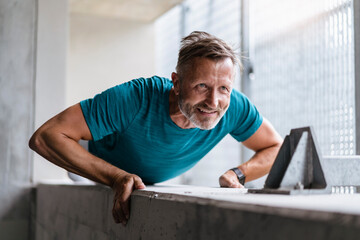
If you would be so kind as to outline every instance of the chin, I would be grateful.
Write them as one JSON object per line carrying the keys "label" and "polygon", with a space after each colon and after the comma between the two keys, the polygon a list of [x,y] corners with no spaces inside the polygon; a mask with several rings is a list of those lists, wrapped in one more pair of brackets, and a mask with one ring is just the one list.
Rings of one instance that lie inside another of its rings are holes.
{"label": "chin", "polygon": [[201,129],[202,130],[210,130],[216,127],[216,126],[219,122],[221,118],[219,118],[211,122],[207,121],[198,121],[200,120],[191,121],[196,127]]}
{"label": "chin", "polygon": [[216,125],[212,125],[210,126],[198,126],[199,129],[204,130],[209,130],[213,129]]}

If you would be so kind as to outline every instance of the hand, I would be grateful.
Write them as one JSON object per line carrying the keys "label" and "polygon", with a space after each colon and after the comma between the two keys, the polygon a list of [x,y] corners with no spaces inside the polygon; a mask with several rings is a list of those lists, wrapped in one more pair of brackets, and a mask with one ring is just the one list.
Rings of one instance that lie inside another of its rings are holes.
{"label": "hand", "polygon": [[223,174],[219,179],[219,183],[221,187],[238,188],[243,188],[245,187],[241,184],[240,183],[237,177],[237,176],[234,171],[230,170],[229,170]]}
{"label": "hand", "polygon": [[130,210],[129,203],[131,194],[133,190],[138,189],[144,189],[145,185],[144,184],[139,176],[132,174],[126,173],[118,176],[115,180],[113,184],[113,189],[115,193],[114,197],[112,214],[115,222],[117,223],[121,223],[125,226],[129,218],[130,214]]}

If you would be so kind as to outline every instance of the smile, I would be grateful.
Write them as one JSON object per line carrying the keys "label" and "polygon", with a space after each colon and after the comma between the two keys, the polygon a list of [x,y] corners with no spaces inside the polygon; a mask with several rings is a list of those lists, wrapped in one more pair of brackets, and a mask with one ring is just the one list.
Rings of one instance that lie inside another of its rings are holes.
{"label": "smile", "polygon": [[198,111],[203,114],[207,114],[211,115],[217,113],[217,111],[201,110],[203,109],[197,108]]}

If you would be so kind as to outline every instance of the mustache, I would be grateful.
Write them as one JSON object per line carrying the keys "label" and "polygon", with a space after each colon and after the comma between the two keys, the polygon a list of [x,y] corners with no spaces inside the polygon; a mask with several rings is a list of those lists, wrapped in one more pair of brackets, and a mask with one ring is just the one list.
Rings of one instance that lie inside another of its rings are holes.
{"label": "mustache", "polygon": [[198,108],[208,111],[223,111],[223,108],[218,107],[216,108],[212,108],[208,106],[208,105],[204,103],[202,103],[194,105],[194,108]]}

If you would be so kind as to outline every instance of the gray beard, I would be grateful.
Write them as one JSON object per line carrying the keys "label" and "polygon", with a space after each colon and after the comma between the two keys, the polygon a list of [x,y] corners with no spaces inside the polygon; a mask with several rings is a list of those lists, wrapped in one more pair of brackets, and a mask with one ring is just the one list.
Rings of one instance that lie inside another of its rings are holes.
{"label": "gray beard", "polygon": [[209,130],[214,128],[219,122],[225,113],[227,111],[228,107],[225,109],[220,111],[220,115],[211,123],[208,122],[211,120],[205,121],[201,121],[196,118],[196,115],[194,111],[191,110],[198,109],[194,106],[190,106],[189,104],[184,104],[181,94],[179,94],[178,100],[179,98],[178,105],[180,110],[183,115],[196,127],[202,130]]}

